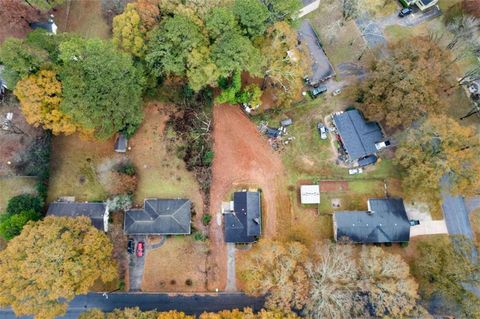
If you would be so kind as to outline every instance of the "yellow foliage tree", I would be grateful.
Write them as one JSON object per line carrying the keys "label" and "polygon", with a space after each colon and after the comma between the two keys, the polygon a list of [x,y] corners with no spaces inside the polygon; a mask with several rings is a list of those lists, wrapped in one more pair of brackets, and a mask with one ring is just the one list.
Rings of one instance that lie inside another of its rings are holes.
{"label": "yellow foliage tree", "polygon": [[134,3],[129,3],[122,14],[121,14],[113,18],[113,37],[112,39],[114,44],[125,51],[130,53],[135,56],[140,57],[144,56],[145,52],[145,37],[146,29],[143,25],[139,14]]}
{"label": "yellow foliage tree", "polygon": [[93,227],[89,218],[85,217],[74,218],[48,216],[43,221],[27,224],[19,235],[10,241],[6,249],[0,252],[0,307],[11,306],[17,316],[34,315],[36,319],[48,319],[60,316],[66,312],[67,302],[73,299],[75,295],[87,293],[94,283],[98,280],[109,282],[117,278],[116,264],[112,259],[112,244],[105,234]]}
{"label": "yellow foliage tree", "polygon": [[21,109],[28,123],[37,127],[41,125],[43,128],[52,130],[53,134],[58,134],[63,133],[68,135],[79,131],[85,133],[89,133],[73,122],[71,118],[60,110],[60,104],[62,100],[62,87],[61,82],[57,80],[55,72],[46,70],[40,70],[37,74],[26,77],[18,82],[14,91],[21,104]]}

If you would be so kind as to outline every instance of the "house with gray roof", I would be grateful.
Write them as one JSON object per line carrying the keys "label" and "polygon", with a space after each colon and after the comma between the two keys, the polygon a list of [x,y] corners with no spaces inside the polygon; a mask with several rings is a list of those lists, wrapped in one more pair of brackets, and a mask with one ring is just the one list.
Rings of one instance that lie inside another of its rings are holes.
{"label": "house with gray roof", "polygon": [[224,234],[225,242],[242,244],[256,242],[261,234],[261,207],[260,192],[251,192],[243,191],[241,192],[235,192],[229,209],[224,209]]}
{"label": "house with gray roof", "polygon": [[364,166],[375,163],[377,159],[376,155],[380,148],[380,146],[384,140],[384,135],[378,123],[374,122],[367,122],[359,111],[355,109],[336,113],[332,117],[333,123],[336,129],[337,139],[340,143],[341,147],[344,152],[346,162],[353,164],[356,166]]}
{"label": "house with gray roof", "polygon": [[145,199],[143,209],[131,209],[125,212],[124,225],[124,232],[128,235],[186,235],[191,233],[191,214],[192,204],[190,200],[186,199]]}
{"label": "house with gray roof", "polygon": [[377,243],[397,243],[408,242],[410,237],[410,223],[406,213],[405,207],[402,199],[385,198],[379,199],[368,199],[368,211],[342,211],[334,212],[333,217],[333,221],[334,237],[336,241],[350,241],[354,243],[370,244]]}
{"label": "house with gray roof", "polygon": [[30,26],[33,30],[40,29],[44,30],[48,33],[52,34],[56,34],[58,28],[53,19],[53,15],[51,15],[47,21],[42,21],[32,22],[29,24]]}
{"label": "house with gray roof", "polygon": [[60,202],[54,202],[49,205],[47,213],[47,216],[69,217],[73,218],[83,216],[89,217],[91,221],[93,226],[102,231],[108,232],[108,226],[109,212],[106,203],[90,202],[58,201]]}

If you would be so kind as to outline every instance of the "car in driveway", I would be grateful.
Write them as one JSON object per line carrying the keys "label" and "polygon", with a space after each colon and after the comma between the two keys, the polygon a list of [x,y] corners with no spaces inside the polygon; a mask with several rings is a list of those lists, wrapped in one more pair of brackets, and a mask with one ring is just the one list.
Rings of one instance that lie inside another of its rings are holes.
{"label": "car in driveway", "polygon": [[309,92],[309,94],[312,98],[316,98],[327,91],[327,87],[324,85],[320,85],[317,87],[312,88]]}
{"label": "car in driveway", "polygon": [[419,220],[415,220],[411,219],[413,220],[409,220],[410,226],[413,226],[420,225],[420,221]]}
{"label": "car in driveway", "polygon": [[350,175],[354,175],[363,173],[363,169],[361,168],[351,168],[350,170],[349,168],[349,173]]}
{"label": "car in driveway", "polygon": [[145,242],[141,241],[137,243],[137,247],[136,252],[137,257],[143,257],[144,253],[144,243]]}
{"label": "car in driveway", "polygon": [[324,140],[328,138],[328,130],[323,123],[319,122],[317,125],[317,129],[319,133],[322,140]]}
{"label": "car in driveway", "polygon": [[135,244],[133,239],[129,239],[128,242],[127,246],[127,250],[129,254],[133,254],[135,250]]}
{"label": "car in driveway", "polygon": [[398,16],[401,17],[401,18],[411,14],[413,12],[412,8],[408,7],[407,8],[403,8],[399,13]]}

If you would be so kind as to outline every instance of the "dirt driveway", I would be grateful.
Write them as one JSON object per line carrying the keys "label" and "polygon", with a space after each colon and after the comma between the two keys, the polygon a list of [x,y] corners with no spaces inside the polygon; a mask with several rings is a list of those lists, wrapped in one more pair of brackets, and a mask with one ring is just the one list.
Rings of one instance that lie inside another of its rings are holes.
{"label": "dirt driveway", "polygon": [[[284,183],[284,169],[279,155],[273,152],[266,139],[260,135],[254,123],[235,106],[227,105],[219,105],[214,107],[214,146],[215,156],[213,164],[213,176],[211,188],[211,213],[214,217],[219,213],[222,200],[226,199],[232,190],[241,187],[258,187],[262,189],[263,203],[263,236],[272,238],[276,235],[276,230],[282,220],[288,220],[290,213],[290,202],[288,196],[286,183]],[[213,268],[212,277],[209,281],[212,289],[219,288],[224,290],[226,282],[227,251],[223,236],[223,226],[213,221],[210,227],[211,253],[210,261]]]}

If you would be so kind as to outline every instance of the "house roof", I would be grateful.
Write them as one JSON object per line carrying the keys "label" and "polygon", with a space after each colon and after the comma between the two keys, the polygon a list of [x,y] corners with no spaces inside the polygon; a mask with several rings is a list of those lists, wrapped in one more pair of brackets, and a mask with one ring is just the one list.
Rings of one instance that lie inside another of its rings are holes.
{"label": "house roof", "polygon": [[114,147],[115,152],[119,152],[123,153],[126,152],[128,143],[128,139],[126,137],[123,133],[121,133],[117,136]]}
{"label": "house roof", "polygon": [[306,6],[316,1],[317,0],[302,0],[304,6]]}
{"label": "house roof", "polygon": [[321,44],[317,35],[315,31],[312,26],[308,20],[303,20],[301,24],[300,28],[298,32],[298,38],[300,42],[305,43],[309,51],[312,62],[310,78],[309,79],[311,84],[316,84],[325,80],[331,77],[335,74],[334,70],[327,56],[322,48]]}
{"label": "house roof", "polygon": [[354,109],[343,112],[334,114],[333,119],[345,149],[352,160],[360,159],[369,155],[376,154],[377,151],[375,143],[382,141],[384,137],[379,125],[374,122],[367,122],[363,117],[358,110]]}
{"label": "house roof", "polygon": [[301,203],[304,204],[319,204],[320,202],[320,189],[319,185],[302,185],[301,188]]}
{"label": "house roof", "polygon": [[90,218],[93,226],[100,230],[104,231],[104,217],[107,207],[105,203],[93,203],[85,202],[87,203],[77,202],[52,202],[48,208],[47,215],[59,216],[60,217],[75,217],[86,216]]}
{"label": "house roof", "polygon": [[260,192],[234,192],[234,212],[225,214],[224,217],[224,234],[226,242],[237,243],[248,243],[255,242],[261,233],[261,217],[260,196]]}
{"label": "house roof", "polygon": [[385,243],[408,242],[410,237],[410,225],[402,199],[396,199],[386,198],[382,199],[368,199],[369,211],[341,211],[333,213],[336,227],[336,239],[339,240],[345,238],[357,243]]}
{"label": "house roof", "polygon": [[47,20],[49,21],[39,22],[32,22],[30,23],[30,27],[35,30],[36,29],[42,29],[50,33],[56,34],[57,30],[57,26],[53,20],[51,19]]}
{"label": "house roof", "polygon": [[190,234],[191,230],[191,201],[186,199],[145,199],[143,209],[132,209],[125,212],[124,231],[128,234],[161,234],[165,235],[172,234]]}

